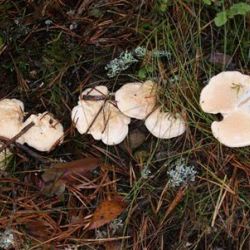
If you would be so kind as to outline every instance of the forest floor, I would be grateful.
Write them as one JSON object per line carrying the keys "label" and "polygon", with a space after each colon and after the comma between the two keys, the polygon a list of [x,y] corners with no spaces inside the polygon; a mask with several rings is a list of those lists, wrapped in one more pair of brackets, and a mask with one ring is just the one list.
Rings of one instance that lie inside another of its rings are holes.
{"label": "forest floor", "polygon": [[[13,143],[8,146],[13,154],[6,169],[0,172],[0,249],[104,249],[111,250],[126,249],[143,250],[174,249],[206,249],[217,250],[250,249],[250,156],[250,147],[231,149],[220,144],[211,134],[211,122],[220,117],[204,113],[199,106],[200,91],[212,76],[224,70],[236,70],[250,75],[250,17],[238,15],[218,28],[213,21],[217,13],[240,1],[217,1],[187,0],[166,1],[86,0],[30,0],[22,1],[0,0],[0,98],[17,98],[24,102],[27,114],[49,111],[62,123],[65,129],[64,142],[49,153],[42,153]],[[114,92],[126,82],[154,80],[160,86],[159,101],[167,110],[183,112],[188,130],[181,136],[167,140],[160,140],[149,134],[142,121],[132,120],[128,137],[121,145],[107,146],[88,135],[80,135],[72,124],[70,112],[77,102],[79,94],[86,88],[103,85]],[[146,55],[126,69],[111,77],[105,67],[112,60],[139,47],[146,48]],[[170,171],[177,171],[177,165],[189,169],[193,177],[175,183]],[[48,179],[44,180],[44,171]]]}

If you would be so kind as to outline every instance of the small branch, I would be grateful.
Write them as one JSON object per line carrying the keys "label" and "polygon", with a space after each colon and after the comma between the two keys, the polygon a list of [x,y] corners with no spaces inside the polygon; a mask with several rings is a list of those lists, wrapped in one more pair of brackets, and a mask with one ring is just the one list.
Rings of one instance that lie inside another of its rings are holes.
{"label": "small branch", "polygon": [[102,101],[106,99],[106,96],[102,95],[104,96],[90,95],[82,95],[81,98],[82,100],[89,101]]}
{"label": "small branch", "polygon": [[95,122],[100,113],[103,111],[106,101],[105,101],[103,106],[101,106],[101,107],[98,111],[96,115],[92,121],[86,132],[86,134],[87,134]]}
{"label": "small branch", "polygon": [[[20,132],[10,139],[6,141],[2,147],[0,147],[0,152],[1,152],[7,148],[7,147],[13,143],[15,143],[17,139],[21,137],[24,134],[32,127],[35,125],[32,121],[31,123],[30,123],[21,130]],[[4,137],[0,138],[0,140],[5,140],[7,139],[3,139],[3,138]]]}

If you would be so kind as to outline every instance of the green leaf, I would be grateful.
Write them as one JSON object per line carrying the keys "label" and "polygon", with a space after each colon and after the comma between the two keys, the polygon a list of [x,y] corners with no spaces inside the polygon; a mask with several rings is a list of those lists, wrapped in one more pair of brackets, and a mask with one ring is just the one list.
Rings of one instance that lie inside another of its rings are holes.
{"label": "green leaf", "polygon": [[236,15],[241,15],[245,16],[249,11],[250,13],[250,4],[249,4],[242,2],[241,3],[233,4],[227,12],[229,18],[233,18]]}
{"label": "green leaf", "polygon": [[211,5],[212,1],[210,0],[203,0],[203,3],[207,5]]}
{"label": "green leaf", "polygon": [[138,71],[137,76],[142,80],[146,79],[147,73],[146,69],[144,68],[142,68]]}
{"label": "green leaf", "polygon": [[214,20],[216,26],[219,27],[223,26],[227,21],[228,19],[227,12],[225,11],[224,11],[217,13],[217,14]]}

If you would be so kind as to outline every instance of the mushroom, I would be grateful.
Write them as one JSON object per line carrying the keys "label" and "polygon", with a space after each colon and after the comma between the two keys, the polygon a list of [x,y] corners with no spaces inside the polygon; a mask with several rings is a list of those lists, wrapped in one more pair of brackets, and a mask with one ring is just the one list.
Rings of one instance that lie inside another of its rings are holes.
{"label": "mushroom", "polygon": [[102,133],[101,138],[101,139],[105,144],[110,145],[115,145],[121,143],[126,137],[128,133],[128,125],[130,122],[130,118],[126,116],[122,113],[120,111],[117,107],[115,107],[113,103],[107,101],[104,107],[103,114],[104,119],[103,119],[105,127]]}
{"label": "mushroom", "polygon": [[220,121],[214,121],[211,126],[212,132],[215,138],[216,138],[223,144],[229,147],[241,147],[250,145],[250,76],[241,73],[236,71],[229,71],[227,72],[222,72],[211,78],[207,86],[205,86],[201,92],[200,101],[200,105],[204,112],[215,114],[221,113],[224,118]]}
{"label": "mushroom", "polygon": [[27,131],[27,132],[22,135],[22,140],[30,146],[40,151],[51,151],[54,146],[58,143],[61,143],[63,140],[64,130],[63,132],[63,127],[59,122],[59,121],[54,118],[52,114],[45,112],[40,114],[34,115],[34,114],[29,117],[23,124],[23,128],[32,122],[35,124]]}
{"label": "mushroom", "polygon": [[105,100],[108,93],[108,89],[104,86],[98,86],[93,89],[89,88],[82,92],[82,96],[85,96],[85,99],[79,100],[78,105],[73,108],[71,115],[72,120],[76,125],[76,127],[80,134],[88,133],[92,135],[95,140],[102,140],[104,144],[110,145],[114,145],[118,144],[123,141],[126,136],[128,132],[128,125],[130,122],[130,118],[126,116],[122,113],[119,110],[111,101]]}
{"label": "mushroom", "polygon": [[[24,107],[23,103],[19,100],[15,99],[2,99],[0,102],[0,136],[5,138],[10,139],[19,133],[22,127],[22,125],[24,114]],[[22,141],[19,137],[18,142],[22,144]]]}
{"label": "mushroom", "polygon": [[[82,94],[79,98],[78,105],[73,108],[71,114],[71,118],[80,134],[89,133],[92,128],[95,119],[99,112],[100,113],[105,101],[104,99],[98,99],[98,98],[103,96],[104,97],[108,94],[108,90],[107,87],[103,86],[98,86],[94,88],[89,88],[83,91]],[[87,97],[93,97],[92,101],[90,98],[88,99],[90,100],[81,99],[81,96],[83,97],[87,96]],[[100,135],[96,137],[100,139]]]}
{"label": "mushroom", "polygon": [[222,72],[211,78],[209,82],[202,90],[200,96],[200,105],[203,111],[210,113],[215,114],[219,113],[226,114],[230,112],[236,108],[246,105],[250,99],[250,76],[241,73],[237,71],[225,71],[227,72]]}
{"label": "mushroom", "polygon": [[216,121],[212,123],[211,128],[212,128],[212,132],[215,138],[221,142],[223,144],[229,147],[242,147],[250,145],[250,113],[246,111],[242,110],[236,110],[225,116],[223,120],[219,122]]}
{"label": "mushroom", "polygon": [[156,103],[156,89],[157,85],[153,82],[149,80],[143,83],[137,82],[128,83],[122,86],[115,94],[115,100],[117,101],[117,105],[121,112],[123,113],[129,117],[134,118],[141,120],[145,119],[152,111]]}
{"label": "mushroom", "polygon": [[168,139],[176,137],[184,133],[186,129],[186,126],[184,121],[182,117],[178,114],[174,115],[168,112],[164,112],[159,108],[158,108],[153,112],[151,113],[145,121],[145,125],[146,127],[155,137],[163,139]]}

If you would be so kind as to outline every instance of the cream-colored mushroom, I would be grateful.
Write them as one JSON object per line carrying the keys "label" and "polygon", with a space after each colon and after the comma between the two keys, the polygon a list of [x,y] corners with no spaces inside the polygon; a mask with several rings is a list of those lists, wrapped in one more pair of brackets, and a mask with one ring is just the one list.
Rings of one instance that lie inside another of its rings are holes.
{"label": "cream-colored mushroom", "polygon": [[105,128],[104,129],[102,133],[101,139],[105,144],[110,145],[115,145],[120,143],[124,140],[128,133],[128,125],[130,122],[130,118],[121,113],[119,109],[115,107],[113,103],[109,102],[107,102],[104,107],[103,114],[103,119]]}
{"label": "cream-colored mushroom", "polygon": [[223,72],[211,78],[207,86],[201,91],[200,102],[201,107],[205,112],[214,114],[221,113],[223,117],[222,121],[216,121],[212,123],[211,127],[213,135],[223,144],[229,147],[241,147],[250,145],[250,76],[241,73],[236,71],[230,71],[226,72]]}
{"label": "cream-colored mushroom", "polygon": [[63,141],[63,137],[64,133],[62,124],[57,120],[54,118],[52,114],[46,112],[44,113],[39,114],[35,115],[31,115],[23,124],[23,128],[32,122],[35,124],[28,131],[22,135],[22,140],[30,146],[40,151],[51,151],[55,145],[60,143]]}
{"label": "cream-colored mushroom", "polygon": [[[71,114],[71,118],[80,134],[83,134],[87,132],[90,133],[93,129],[92,127],[98,113],[100,113],[105,101],[106,100],[98,99],[98,98],[103,96],[104,97],[108,94],[108,90],[107,87],[103,86],[98,86],[94,88],[89,88],[83,91],[82,95],[79,97],[78,105],[73,108]],[[81,97],[82,96],[93,97],[93,100],[82,99]],[[100,139],[101,135],[97,135],[96,139]],[[94,98],[97,97],[97,99]]]}
{"label": "cream-colored mushroom", "polygon": [[[2,99],[0,102],[0,136],[5,138],[10,139],[19,133],[22,127],[22,125],[24,114],[24,107],[23,103],[19,100],[15,99]],[[19,137],[18,142],[22,143],[21,139]]]}
{"label": "cream-colored mushroom", "polygon": [[149,115],[147,119],[145,121],[145,125],[147,128],[155,137],[163,139],[168,139],[176,137],[184,133],[186,129],[186,125],[182,117],[178,114],[174,115],[168,112],[164,112],[159,108],[157,108],[153,113]]}
{"label": "cream-colored mushroom", "polygon": [[108,94],[108,89],[104,86],[98,86],[93,89],[87,89],[83,91],[82,95],[85,95],[85,99],[79,100],[78,105],[73,108],[72,112],[71,117],[73,121],[76,125],[77,130],[82,134],[87,133],[92,135],[95,140],[102,140],[104,144],[110,145],[114,145],[118,144],[123,141],[126,136],[128,132],[128,125],[130,122],[130,118],[121,113],[119,109],[115,107],[115,106],[111,101],[105,100]]}
{"label": "cream-colored mushroom", "polygon": [[228,71],[226,72],[222,72],[211,78],[209,82],[202,90],[200,96],[200,105],[203,111],[210,113],[215,114],[219,113],[226,114],[241,106],[245,106],[249,105],[250,101],[250,76],[241,73],[237,71]]}
{"label": "cream-colored mushroom", "polygon": [[156,103],[156,91],[157,85],[153,82],[149,80],[142,83],[138,82],[128,83],[122,86],[115,94],[115,100],[117,101],[117,105],[121,112],[128,116],[128,117],[135,118],[141,120],[146,118],[148,114],[152,111]]}
{"label": "cream-colored mushroom", "polygon": [[213,122],[211,126],[212,132],[215,138],[221,142],[223,144],[229,147],[242,147],[250,145],[250,113],[246,111],[242,110],[237,110],[225,116],[223,120],[218,122],[217,121]]}

